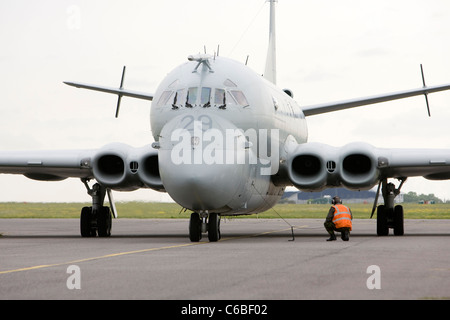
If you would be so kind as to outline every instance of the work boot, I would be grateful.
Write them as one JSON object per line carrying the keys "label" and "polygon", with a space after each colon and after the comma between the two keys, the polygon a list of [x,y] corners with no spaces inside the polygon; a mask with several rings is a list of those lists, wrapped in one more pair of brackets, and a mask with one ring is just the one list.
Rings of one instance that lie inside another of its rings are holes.
{"label": "work boot", "polygon": [[341,232],[341,239],[344,241],[349,241],[349,230],[344,230],[346,231]]}
{"label": "work boot", "polygon": [[335,241],[336,239],[336,238],[335,234],[331,234],[329,239],[325,240],[328,241]]}

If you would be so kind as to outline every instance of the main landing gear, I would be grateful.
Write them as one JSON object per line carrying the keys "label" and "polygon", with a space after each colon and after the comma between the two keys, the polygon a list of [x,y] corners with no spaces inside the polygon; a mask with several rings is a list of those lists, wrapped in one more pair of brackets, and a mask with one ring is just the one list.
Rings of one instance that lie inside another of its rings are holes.
{"label": "main landing gear", "polygon": [[403,207],[400,205],[395,205],[394,201],[397,195],[400,194],[400,190],[407,178],[400,178],[401,183],[397,189],[393,183],[388,183],[386,179],[382,180],[379,185],[371,217],[372,217],[377,203],[380,187],[382,187],[382,194],[384,201],[384,205],[379,205],[377,208],[377,236],[387,236],[389,233],[389,229],[392,228],[395,236],[400,236],[404,235],[404,216]]}
{"label": "main landing gear", "polygon": [[99,237],[108,237],[111,235],[112,217],[110,208],[104,205],[105,196],[107,192],[106,188],[97,183],[90,188],[86,180],[82,180],[89,194],[92,198],[92,207],[84,207],[81,212],[80,223],[80,231],[82,237],[94,237],[98,234]]}
{"label": "main landing gear", "polygon": [[202,233],[208,232],[208,238],[210,242],[216,242],[221,239],[220,226],[220,215],[216,213],[209,213],[205,212],[199,213],[195,212],[191,214],[189,226],[189,237],[192,242],[199,242],[202,238]]}

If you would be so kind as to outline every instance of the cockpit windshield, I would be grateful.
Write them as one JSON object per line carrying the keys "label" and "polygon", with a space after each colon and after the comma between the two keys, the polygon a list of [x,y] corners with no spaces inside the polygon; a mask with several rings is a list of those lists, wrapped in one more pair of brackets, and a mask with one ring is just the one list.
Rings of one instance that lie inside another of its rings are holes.
{"label": "cockpit windshield", "polygon": [[215,89],[214,102],[214,104],[224,104],[226,100],[225,94],[225,90],[223,89]]}
{"label": "cockpit windshield", "polygon": [[249,105],[245,96],[242,91],[235,90],[231,90],[230,92],[233,97],[234,97],[238,104],[245,107]]}
{"label": "cockpit windshield", "polygon": [[247,98],[242,91],[238,90],[234,84],[229,80],[226,82],[230,89],[224,88],[198,87],[181,88],[177,90],[170,88],[174,86],[169,86],[167,90],[162,93],[157,103],[157,106],[172,106],[172,109],[178,109],[182,107],[190,108],[195,107],[216,107],[220,109],[226,109],[227,106],[236,105],[234,106],[248,107],[249,105]]}
{"label": "cockpit windshield", "polygon": [[192,106],[197,102],[197,96],[198,88],[196,87],[192,87],[188,89],[187,97],[186,100],[186,104],[188,104]]}
{"label": "cockpit windshield", "polygon": [[211,97],[211,88],[205,87],[204,86],[201,90],[201,97],[200,104],[202,105],[206,105],[204,104],[210,103]]}
{"label": "cockpit windshield", "polygon": [[164,91],[161,95],[158,101],[157,105],[160,106],[164,105],[168,103],[169,99],[173,94],[173,91]]}

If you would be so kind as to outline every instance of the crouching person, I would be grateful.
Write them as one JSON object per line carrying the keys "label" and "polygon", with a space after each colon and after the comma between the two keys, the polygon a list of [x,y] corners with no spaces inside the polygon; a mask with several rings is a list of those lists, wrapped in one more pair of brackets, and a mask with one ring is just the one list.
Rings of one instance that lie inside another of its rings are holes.
{"label": "crouching person", "polygon": [[342,200],[337,196],[332,199],[332,206],[329,211],[324,224],[325,228],[330,235],[330,238],[326,241],[332,241],[336,240],[336,236],[334,231],[341,232],[341,239],[344,241],[348,241],[350,232],[352,229],[352,221],[353,217],[350,209],[342,204]]}

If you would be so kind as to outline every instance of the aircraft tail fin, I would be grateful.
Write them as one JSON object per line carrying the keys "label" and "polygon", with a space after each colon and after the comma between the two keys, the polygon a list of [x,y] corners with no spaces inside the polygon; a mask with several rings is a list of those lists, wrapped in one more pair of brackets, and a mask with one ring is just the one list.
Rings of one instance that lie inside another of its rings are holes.
{"label": "aircraft tail fin", "polygon": [[275,84],[276,84],[276,45],[275,22],[275,2],[278,2],[278,0],[267,0],[267,2],[270,2],[270,15],[269,38],[269,45],[265,69],[264,76],[267,80]]}

